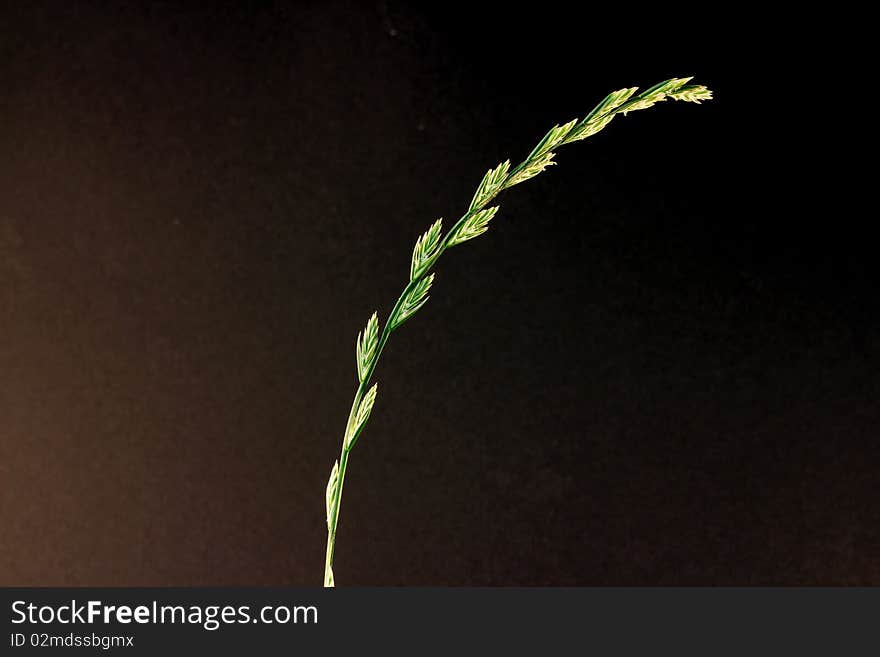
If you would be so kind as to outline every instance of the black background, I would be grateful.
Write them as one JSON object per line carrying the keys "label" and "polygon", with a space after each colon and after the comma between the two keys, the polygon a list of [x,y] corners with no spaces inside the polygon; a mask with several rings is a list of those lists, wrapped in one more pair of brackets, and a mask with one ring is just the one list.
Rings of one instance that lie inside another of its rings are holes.
{"label": "black background", "polygon": [[[645,14],[634,4],[612,11],[561,4],[412,7],[402,3],[27,3],[6,4],[0,15],[0,581],[7,585],[317,585],[321,581],[325,541],[324,489],[355,387],[354,338],[373,309],[383,317],[404,285],[413,241],[438,215],[452,222],[462,213],[485,169],[508,157],[520,160],[551,125],[583,115],[610,90],[689,74],[713,88],[717,99],[701,106],[672,102],[622,118],[594,138],[559,152],[559,167],[505,194],[489,234],[443,257],[429,305],[393,337],[377,371],[379,401],[349,469],[337,551],[337,582],[349,585],[879,584],[878,315],[866,214],[827,210],[817,198],[816,150],[834,129],[827,113],[848,99],[825,91],[809,50],[795,46],[756,9],[676,8]],[[805,96],[806,110],[785,99]]]}

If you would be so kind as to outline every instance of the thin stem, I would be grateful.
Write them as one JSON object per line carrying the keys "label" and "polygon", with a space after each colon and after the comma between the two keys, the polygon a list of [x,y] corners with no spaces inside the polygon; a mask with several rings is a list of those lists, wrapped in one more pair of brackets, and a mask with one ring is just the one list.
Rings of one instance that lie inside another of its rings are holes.
{"label": "thin stem", "polygon": [[411,289],[419,279],[415,279],[408,284],[398,299],[383,328],[375,354],[365,375],[356,392],[346,424],[339,461],[339,469],[338,478],[333,497],[331,501],[325,562],[324,583],[325,587],[333,586],[332,566],[335,549],[335,542],[345,474],[351,449],[349,438],[352,424],[356,413],[386,343],[392,332],[391,323],[401,305]]}
{"label": "thin stem", "polygon": [[[401,294],[384,325],[375,355],[365,375],[356,392],[346,424],[339,461],[338,479],[331,503],[325,560],[324,587],[334,586],[332,567],[335,550],[335,543],[345,475],[351,449],[349,442],[349,433],[361,400],[369,385],[373,373],[387,341],[393,331],[391,324],[410,290],[423,278],[427,275],[429,267],[420,276],[410,281]],[[445,251],[451,247],[449,243],[458,230],[472,215],[480,210],[502,191],[514,174],[529,164],[530,160],[526,159],[516,167],[501,181],[495,194],[485,199],[479,206],[469,209],[444,236],[431,263],[432,268]]]}
{"label": "thin stem", "polygon": [[[401,294],[384,325],[375,354],[367,371],[355,394],[346,425],[339,461],[338,479],[331,502],[325,560],[324,587],[334,586],[332,567],[335,551],[335,543],[345,475],[351,449],[349,442],[349,433],[362,398],[368,387],[380,356],[393,330],[391,324],[409,292],[428,273],[427,269],[422,275],[410,281]],[[488,198],[478,207],[473,208],[463,215],[446,234],[441,242],[433,259],[432,267],[448,248],[450,239],[469,218],[492,199]],[[503,189],[510,176],[509,174],[499,186],[499,192]],[[516,170],[527,164],[528,160],[518,166]]]}
{"label": "thin stem", "polygon": [[[664,99],[666,92],[660,92],[661,87],[674,83],[674,90],[687,90],[689,95],[680,95],[679,99],[697,103],[711,98],[711,92],[701,86],[683,87],[691,78],[668,80],[632,98],[635,89],[624,89],[610,95],[587,116],[583,121],[555,139],[550,139],[555,133],[551,130],[547,135],[524,161],[512,169],[505,169],[506,175],[501,179],[493,182],[493,191],[473,204],[469,209],[444,236],[437,246],[435,253],[418,268],[413,271],[421,272],[407,284],[385,322],[382,332],[355,394],[346,425],[338,465],[338,472],[328,507],[328,534],[325,562],[324,587],[332,587],[335,583],[332,569],[344,481],[351,450],[362,426],[355,426],[359,410],[382,352],[391,334],[405,319],[398,322],[398,315],[403,309],[409,295],[429,273],[444,252],[452,246],[451,242],[472,216],[479,212],[504,189],[536,175],[546,167],[553,151],[566,144],[584,138],[577,135],[581,127],[596,123],[597,127],[592,134],[602,129],[607,118],[616,114],[642,108]],[[610,106],[606,103],[616,98],[617,102]],[[514,180],[520,172],[525,172],[525,177],[521,176]],[[533,170],[525,171],[531,165]]]}

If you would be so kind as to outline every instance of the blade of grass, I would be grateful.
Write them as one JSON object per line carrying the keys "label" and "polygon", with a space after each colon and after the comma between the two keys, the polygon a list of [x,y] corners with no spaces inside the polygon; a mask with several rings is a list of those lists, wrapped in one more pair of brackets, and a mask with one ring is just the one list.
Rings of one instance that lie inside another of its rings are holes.
{"label": "blade of grass", "polygon": [[554,163],[555,149],[593,135],[605,128],[616,115],[648,108],[668,98],[696,103],[712,98],[712,92],[704,86],[688,84],[692,78],[673,78],[660,83],[639,94],[636,88],[625,88],[611,93],[582,120],[554,126],[535,147],[524,161],[512,169],[508,160],[487,172],[477,189],[467,212],[441,237],[442,220],[437,220],[417,241],[413,252],[409,281],[394,306],[378,336],[377,314],[372,316],[356,342],[357,370],[360,383],[354,397],[344,433],[340,457],[334,465],[326,491],[328,534],[325,561],[324,587],[335,587],[333,564],[344,480],[351,451],[366,425],[376,399],[377,385],[369,386],[380,356],[391,334],[418,311],[427,301],[434,274],[428,272],[446,250],[476,237],[487,231],[490,222],[497,212],[499,206],[485,207],[502,191],[536,176]]}

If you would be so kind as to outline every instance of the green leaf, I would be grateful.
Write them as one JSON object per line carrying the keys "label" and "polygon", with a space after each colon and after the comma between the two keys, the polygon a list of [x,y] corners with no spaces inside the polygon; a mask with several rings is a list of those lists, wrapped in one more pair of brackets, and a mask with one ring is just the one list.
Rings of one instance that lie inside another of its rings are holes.
{"label": "green leaf", "polygon": [[625,115],[629,112],[648,108],[659,102],[664,101],[667,95],[676,91],[693,78],[687,78],[673,78],[657,84],[643,92],[620,107],[620,111]]}
{"label": "green leaf", "polygon": [[335,461],[328,482],[326,490],[326,513],[328,528],[330,531],[331,517],[331,511],[338,483],[339,467],[338,461]]}
{"label": "green leaf", "polygon": [[442,227],[442,218],[434,222],[431,226],[422,236],[418,238],[413,251],[411,265],[410,279],[414,280],[421,277],[429,267],[433,264],[440,242]]}
{"label": "green leaf", "polygon": [[584,139],[595,134],[600,131],[610,123],[614,116],[614,110],[629,99],[636,92],[637,87],[619,89],[609,94],[572,130],[567,138],[565,143],[570,143]]}
{"label": "green leaf", "polygon": [[372,410],[376,398],[377,390],[377,384],[374,384],[367,392],[362,399],[359,405],[358,409],[348,433],[346,444],[346,449],[350,450],[354,445],[361,432],[364,428]]}
{"label": "green leaf", "polygon": [[484,176],[476,191],[469,207],[470,210],[480,209],[486,203],[493,198],[502,187],[510,167],[510,160],[500,163],[495,169],[490,169]]}
{"label": "green leaf", "polygon": [[404,300],[399,307],[390,324],[392,330],[396,329],[420,309],[427,301],[429,297],[428,292],[434,279],[433,273],[428,276],[419,280],[407,294]]}
{"label": "green leaf", "polygon": [[668,94],[674,92],[689,82],[693,77],[688,77],[686,78],[673,78],[659,83],[651,87],[641,94],[641,96],[654,96],[660,94]]}
{"label": "green leaf", "polygon": [[596,117],[579,129],[576,135],[569,139],[569,143],[585,139],[597,133],[606,127],[616,115],[613,113],[609,113],[605,115]]}
{"label": "green leaf", "polygon": [[585,119],[586,122],[600,115],[605,114],[614,110],[631,98],[639,88],[635,87],[624,88],[611,93],[595,108],[591,112]]}
{"label": "green leaf", "polygon": [[578,122],[578,119],[575,119],[561,126],[557,125],[550,129],[550,130],[532,151],[526,159],[526,163],[539,158],[556,147],[564,141],[567,136]]}
{"label": "green leaf", "polygon": [[513,174],[506,185],[507,188],[527,180],[541,173],[548,167],[557,164],[553,160],[555,153],[550,152],[543,155],[523,168]]}
{"label": "green leaf", "polygon": [[374,357],[378,342],[378,321],[375,311],[368,321],[364,330],[358,334],[356,345],[356,355],[359,380],[363,382]]}
{"label": "green leaf", "polygon": [[699,104],[704,100],[712,100],[712,91],[702,85],[686,85],[673,92],[668,93],[668,97],[678,101],[693,102]]}
{"label": "green leaf", "polygon": [[450,247],[464,242],[474,238],[482,234],[488,230],[488,224],[498,211],[498,206],[494,206],[479,211],[473,214],[462,224],[451,238],[449,242]]}
{"label": "green leaf", "polygon": [[630,112],[649,108],[653,106],[658,102],[664,101],[666,97],[664,93],[647,96],[640,96],[623,106],[620,111],[625,116]]}

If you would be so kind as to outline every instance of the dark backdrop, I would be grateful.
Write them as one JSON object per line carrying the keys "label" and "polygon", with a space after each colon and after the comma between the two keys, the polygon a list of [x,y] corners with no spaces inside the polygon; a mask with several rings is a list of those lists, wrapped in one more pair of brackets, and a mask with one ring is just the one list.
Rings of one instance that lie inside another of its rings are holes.
{"label": "dark backdrop", "polygon": [[757,10],[674,10],[646,17],[630,4],[614,15],[546,3],[520,9],[495,5],[416,9],[404,3],[174,3],[4,2],[0,33],[0,585],[318,585],[325,553],[324,489],[355,387],[354,338],[373,309],[385,315],[405,282],[413,240],[437,217],[458,218],[485,169],[508,157],[521,159],[550,125],[583,115],[609,90],[692,74],[717,92],[704,106],[671,103],[615,121],[606,132],[559,153],[559,167],[504,195],[489,234],[443,257],[429,305],[392,338],[378,371],[380,398],[348,472],[337,554],[337,580],[352,585],[880,584],[880,516],[875,501],[880,461],[877,310],[863,215],[818,212],[810,177],[791,181],[794,164],[810,169],[811,150],[796,142],[795,121],[811,122],[816,140],[831,126],[780,101],[785,95],[809,93],[819,109],[842,101],[823,95],[819,71],[806,92],[804,53],[784,44]]}

